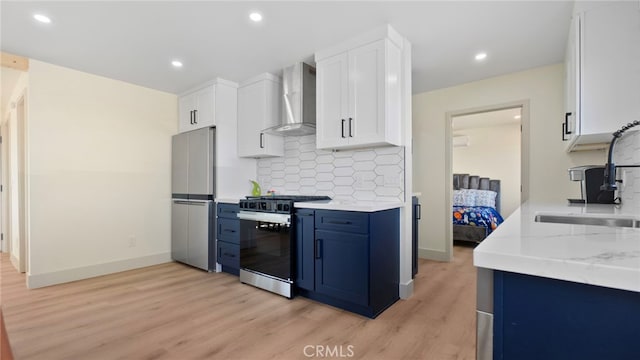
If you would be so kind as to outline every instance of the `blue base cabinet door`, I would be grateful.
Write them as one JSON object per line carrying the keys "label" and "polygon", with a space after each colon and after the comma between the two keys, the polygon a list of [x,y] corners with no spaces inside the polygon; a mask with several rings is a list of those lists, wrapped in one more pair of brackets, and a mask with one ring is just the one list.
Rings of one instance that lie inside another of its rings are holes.
{"label": "blue base cabinet door", "polygon": [[369,277],[368,270],[369,266],[368,259],[368,235],[318,230],[316,236],[315,263],[316,267],[315,278],[316,292],[361,305],[368,305],[368,291]]}
{"label": "blue base cabinet door", "polygon": [[599,360],[604,359],[640,359],[640,293],[566,281],[500,271],[494,271],[494,359],[516,359],[520,360],[559,359]]}
{"label": "blue base cabinet door", "polygon": [[296,225],[295,223],[296,239],[296,278],[295,283],[298,288],[313,291],[315,288],[315,244],[314,239],[315,225],[315,210],[301,209],[296,212]]}

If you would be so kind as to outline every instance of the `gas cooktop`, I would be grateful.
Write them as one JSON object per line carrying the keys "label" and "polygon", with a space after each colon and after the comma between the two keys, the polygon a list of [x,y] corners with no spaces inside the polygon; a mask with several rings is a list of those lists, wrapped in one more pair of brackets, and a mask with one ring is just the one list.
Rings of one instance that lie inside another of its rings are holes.
{"label": "gas cooktop", "polygon": [[325,200],[331,200],[331,198],[327,196],[288,195],[266,195],[264,196],[247,196],[246,199],[241,199],[239,203],[239,207],[241,211],[265,212],[289,214],[293,213],[294,209],[293,203],[298,202],[318,201]]}

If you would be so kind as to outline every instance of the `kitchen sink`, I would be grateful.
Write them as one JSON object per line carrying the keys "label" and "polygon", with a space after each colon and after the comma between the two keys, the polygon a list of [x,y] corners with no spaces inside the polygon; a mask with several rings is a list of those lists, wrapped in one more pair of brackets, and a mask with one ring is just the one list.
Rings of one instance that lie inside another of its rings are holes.
{"label": "kitchen sink", "polygon": [[579,225],[589,225],[615,227],[640,228],[640,219],[627,216],[603,215],[591,214],[587,215],[583,214],[568,214],[546,213],[539,213],[535,215],[535,222],[570,224]]}

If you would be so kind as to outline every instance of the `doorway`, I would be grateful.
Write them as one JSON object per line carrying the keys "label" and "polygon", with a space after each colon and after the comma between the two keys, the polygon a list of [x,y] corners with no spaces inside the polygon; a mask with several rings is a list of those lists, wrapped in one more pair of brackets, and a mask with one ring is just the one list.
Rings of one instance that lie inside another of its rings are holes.
{"label": "doorway", "polygon": [[528,180],[529,124],[528,119],[529,107],[528,100],[448,113],[446,117],[447,147],[445,157],[447,168],[445,172],[449,184],[446,195],[449,200],[447,211],[446,251],[453,256],[453,226],[451,216],[453,189],[452,178],[454,173],[468,174],[500,180],[500,214],[505,218],[515,211],[528,197]]}

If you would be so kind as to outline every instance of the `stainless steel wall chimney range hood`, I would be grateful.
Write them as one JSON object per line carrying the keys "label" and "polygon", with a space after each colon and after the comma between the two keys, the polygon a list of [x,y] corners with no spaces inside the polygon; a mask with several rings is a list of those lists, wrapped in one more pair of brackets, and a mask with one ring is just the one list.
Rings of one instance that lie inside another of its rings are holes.
{"label": "stainless steel wall chimney range hood", "polygon": [[316,130],[316,69],[308,64],[302,62],[283,69],[283,124],[262,130],[266,133],[283,136],[298,136],[315,134]]}

